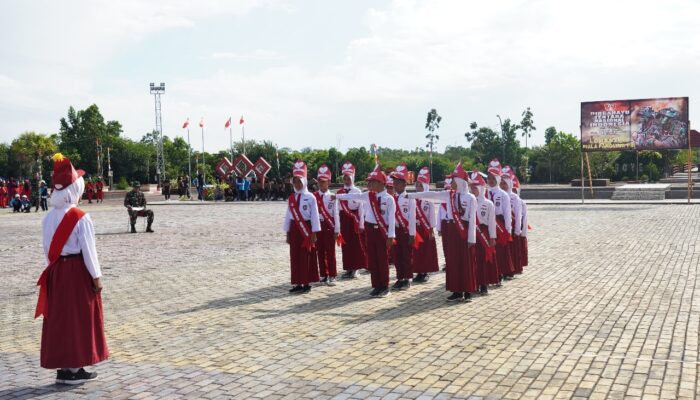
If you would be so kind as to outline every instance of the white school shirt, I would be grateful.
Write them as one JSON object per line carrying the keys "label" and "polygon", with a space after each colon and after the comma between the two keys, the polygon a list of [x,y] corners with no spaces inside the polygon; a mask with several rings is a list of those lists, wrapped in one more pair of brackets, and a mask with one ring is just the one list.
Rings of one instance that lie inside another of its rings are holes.
{"label": "white school shirt", "polygon": [[[102,274],[96,251],[94,226],[89,214],[86,213],[78,222],[69,237],[61,252],[62,256],[81,253],[88,271],[93,279],[100,278]],[[42,225],[43,247],[47,266],[48,264],[48,254],[52,238],[59,224],[69,209],[76,206],[72,206],[58,209],[53,208],[46,214],[42,221]]]}
{"label": "white school shirt", "polygon": [[486,194],[489,198],[494,204],[496,212],[496,216],[502,215],[504,219],[506,229],[509,234],[512,231],[511,206],[510,198],[507,193],[498,187],[492,187],[488,188]]}
{"label": "white school shirt", "polygon": [[[447,219],[450,220],[453,214],[450,199],[450,191],[444,191],[440,192],[417,192],[409,194],[408,197],[414,199],[420,199],[430,201],[437,203],[446,203],[447,207],[447,215],[451,217]],[[476,221],[476,210],[477,206],[476,201],[476,197],[470,193],[456,192],[456,195],[461,206],[465,211],[461,218],[463,221]],[[467,237],[468,243],[476,243],[476,227],[475,223],[468,224]]]}
{"label": "white school shirt", "polygon": [[[336,201],[332,200],[332,193],[329,191],[323,192],[319,190],[320,195],[321,193],[323,203],[325,207],[328,212],[332,217],[334,221],[334,233],[340,233],[340,223],[338,205]],[[319,212],[320,221],[324,221],[323,215]]]}
{"label": "white school shirt", "polygon": [[414,199],[409,199],[405,191],[402,193],[397,195],[397,206],[399,210],[403,216],[408,222],[408,232],[410,236],[415,236],[416,232],[416,203]]}
{"label": "white school shirt", "polygon": [[[348,205],[348,209],[355,211],[356,210],[358,211],[359,223],[359,229],[362,230],[364,229],[364,222],[365,208],[361,201],[351,200],[346,201]],[[363,192],[361,190],[353,185],[354,186],[348,187],[344,187],[348,192],[350,194],[360,194]],[[341,207],[339,201],[341,200],[336,200],[336,207],[338,210],[336,222],[336,227],[340,227],[340,213]]]}
{"label": "white school shirt", "polygon": [[527,237],[528,231],[528,222],[527,209],[527,205],[525,201],[521,199],[522,205],[522,235],[523,237]]}
{"label": "white school shirt", "polygon": [[512,214],[514,218],[513,223],[514,227],[513,228],[513,234],[517,235],[521,235],[522,227],[522,205],[521,200],[517,194],[512,192],[507,192],[510,198]]}
{"label": "white school shirt", "polygon": [[477,214],[480,224],[484,224],[488,226],[488,233],[487,238],[492,239],[497,239],[497,231],[496,220],[495,207],[493,203],[488,199],[484,197],[477,197],[477,203],[478,209]]}
{"label": "white school shirt", "polygon": [[[421,205],[420,207],[427,219],[430,225],[430,229],[437,227],[438,231],[440,230],[440,224],[438,223],[437,216],[436,208],[438,207],[442,209],[441,205],[436,206],[433,202],[427,201],[421,201]],[[418,212],[418,202],[416,202],[416,212]]]}
{"label": "white school shirt", "polygon": [[[307,191],[300,193],[294,193],[293,195],[297,198],[297,202],[299,205],[300,214],[302,219],[311,223],[312,232],[317,232],[321,231],[318,209],[316,199],[313,194]],[[293,219],[291,212],[288,205],[285,216],[283,228],[283,232],[289,232]]]}
{"label": "white school shirt", "polygon": [[[395,238],[395,215],[396,205],[393,196],[389,195],[386,190],[376,194],[380,205],[380,211],[387,226],[388,238]],[[369,201],[369,192],[365,192],[361,193],[352,193],[335,195],[338,200],[352,200],[364,203],[363,204],[364,210],[364,221],[373,224],[377,224],[377,221],[375,217]]]}

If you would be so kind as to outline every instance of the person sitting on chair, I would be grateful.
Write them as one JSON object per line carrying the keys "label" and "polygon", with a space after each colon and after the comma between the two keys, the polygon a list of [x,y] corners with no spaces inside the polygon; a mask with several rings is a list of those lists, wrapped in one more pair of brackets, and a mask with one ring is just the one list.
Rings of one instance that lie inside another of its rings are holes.
{"label": "person sitting on chair", "polygon": [[128,192],[125,197],[124,204],[127,208],[130,219],[131,233],[136,233],[135,225],[136,223],[137,217],[147,217],[147,227],[146,232],[153,233],[152,226],[154,218],[154,214],[152,210],[146,209],[146,200],[144,195],[140,190],[140,182],[134,181],[132,184],[132,190]]}

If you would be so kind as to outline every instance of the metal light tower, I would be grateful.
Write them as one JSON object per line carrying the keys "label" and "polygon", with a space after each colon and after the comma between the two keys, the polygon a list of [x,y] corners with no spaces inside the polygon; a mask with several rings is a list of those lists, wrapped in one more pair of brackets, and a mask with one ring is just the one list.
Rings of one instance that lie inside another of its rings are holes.
{"label": "metal light tower", "polygon": [[163,146],[162,121],[161,108],[161,101],[160,97],[165,91],[165,83],[161,82],[158,87],[154,83],[150,83],[150,93],[154,95],[155,103],[155,133],[156,131],[155,143],[157,159],[156,162],[156,172],[158,189],[162,186],[162,181],[166,179],[165,168],[165,164]]}

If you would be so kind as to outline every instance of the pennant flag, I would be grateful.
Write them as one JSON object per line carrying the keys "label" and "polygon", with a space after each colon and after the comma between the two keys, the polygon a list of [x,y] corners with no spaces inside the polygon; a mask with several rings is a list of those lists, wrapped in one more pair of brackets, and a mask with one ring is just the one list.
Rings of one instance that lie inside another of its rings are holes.
{"label": "pennant flag", "polygon": [[199,126],[200,128],[204,128],[204,121],[203,116],[200,121]]}
{"label": "pennant flag", "polygon": [[187,118],[187,119],[183,124],[182,128],[184,129],[189,127],[189,118]]}
{"label": "pennant flag", "polygon": [[231,117],[229,117],[229,118],[225,124],[225,128],[229,128],[231,125]]}
{"label": "pennant flag", "polygon": [[242,115],[239,122],[240,125],[244,124],[244,118]]}

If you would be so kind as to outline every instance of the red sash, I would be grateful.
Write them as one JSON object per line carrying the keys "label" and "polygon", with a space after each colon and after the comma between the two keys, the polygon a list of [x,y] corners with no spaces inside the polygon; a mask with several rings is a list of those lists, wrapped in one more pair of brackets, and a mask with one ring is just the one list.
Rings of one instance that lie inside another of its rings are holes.
{"label": "red sash", "polygon": [[404,217],[399,205],[399,196],[394,194],[394,198],[396,206],[395,214],[396,220],[399,226],[400,227],[405,229],[408,230],[409,224],[408,220]]}
{"label": "red sash", "polygon": [[485,234],[481,229],[481,225],[477,215],[476,220],[476,228],[477,238],[482,245],[485,249],[486,253],[486,262],[490,262],[494,260],[495,248],[489,246],[488,241]]}
{"label": "red sash", "polygon": [[467,239],[467,233],[466,229],[463,224],[461,218],[461,214],[457,206],[457,200],[456,192],[452,189],[449,194],[452,211],[452,217],[458,229],[458,232],[462,240]]}
{"label": "red sash", "polygon": [[335,227],[335,222],[333,218],[325,206],[325,202],[323,200],[323,196],[320,192],[314,192],[313,195],[315,196],[320,214],[324,217],[324,221],[333,231]]}
{"label": "red sash", "polygon": [[71,234],[78,222],[85,214],[85,212],[75,207],[73,207],[66,213],[57,227],[50,244],[48,255],[48,264],[41,274],[37,284],[40,288],[39,295],[35,312],[35,318],[41,316],[48,317],[48,301],[46,284],[49,268],[51,268],[60,257],[62,250]]}
{"label": "red sash", "polygon": [[[505,245],[512,241],[512,237],[511,236],[508,232],[505,226],[505,222],[500,221],[497,214],[496,218],[497,230],[497,242],[502,245]],[[501,218],[503,218],[502,216],[501,214]]]}
{"label": "red sash", "polygon": [[376,220],[385,239],[388,238],[388,227],[381,214],[379,201],[378,200],[377,193],[373,192],[368,192],[369,201],[370,205]]}
{"label": "red sash", "polygon": [[[347,214],[351,216],[354,222],[354,231],[359,234],[360,230],[360,222],[358,213],[357,213],[350,209],[348,205],[348,201],[346,199],[345,201],[341,200],[339,203],[342,211],[346,212]],[[337,194],[344,194],[349,192],[344,188],[337,191]]]}
{"label": "red sash", "polygon": [[420,224],[422,226],[427,229],[432,229],[432,227],[429,222],[422,208],[422,201],[418,199],[416,201],[416,216],[417,220]]}
{"label": "red sash", "polygon": [[312,233],[304,220],[302,219],[301,214],[299,209],[300,205],[297,201],[295,194],[291,194],[288,199],[289,207],[290,212],[295,223],[304,238],[302,245],[303,248],[310,252],[314,245],[311,240]]}

